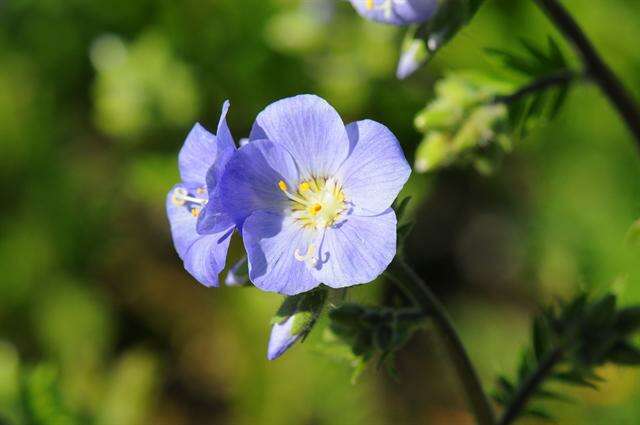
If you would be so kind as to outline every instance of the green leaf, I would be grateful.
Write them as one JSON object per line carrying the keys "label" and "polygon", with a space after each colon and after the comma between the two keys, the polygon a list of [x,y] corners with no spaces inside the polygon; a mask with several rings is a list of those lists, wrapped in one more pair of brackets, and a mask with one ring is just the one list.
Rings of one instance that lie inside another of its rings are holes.
{"label": "green leaf", "polygon": [[628,365],[640,365],[640,348],[637,347],[628,342],[624,341],[619,341],[607,354],[607,360],[617,364]]}
{"label": "green leaf", "polygon": [[640,329],[640,306],[634,306],[632,307],[624,308],[617,313],[615,320],[615,327],[617,331],[623,334],[628,334],[636,332]]}
{"label": "green leaf", "polygon": [[397,222],[401,221],[406,211],[406,209],[408,205],[411,200],[410,196],[404,198],[399,202],[397,206],[394,205],[394,209],[396,214]]}

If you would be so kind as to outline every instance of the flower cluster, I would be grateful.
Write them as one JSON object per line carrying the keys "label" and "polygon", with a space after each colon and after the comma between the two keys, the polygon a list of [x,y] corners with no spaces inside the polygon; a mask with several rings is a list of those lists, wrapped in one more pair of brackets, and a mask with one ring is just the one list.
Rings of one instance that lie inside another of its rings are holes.
{"label": "flower cluster", "polygon": [[[324,100],[314,95],[302,95],[278,101],[270,105],[257,116],[248,141],[237,150],[225,119],[229,104],[225,103],[216,136],[197,124],[187,138],[179,156],[179,164],[182,181],[168,193],[167,208],[175,247],[187,271],[206,286],[218,286],[218,276],[224,267],[231,234],[237,229],[242,236],[247,255],[246,263],[249,280],[260,289],[288,295],[303,294],[323,284],[334,289],[371,282],[386,269],[396,254],[396,216],[391,205],[408,178],[411,170],[396,138],[388,128],[378,122],[365,120],[345,125],[336,111]],[[290,344],[299,338],[280,334],[290,328],[291,321],[284,320],[275,324],[276,340]],[[241,265],[236,265],[228,282],[237,283]],[[270,358],[282,350],[270,348]]]}

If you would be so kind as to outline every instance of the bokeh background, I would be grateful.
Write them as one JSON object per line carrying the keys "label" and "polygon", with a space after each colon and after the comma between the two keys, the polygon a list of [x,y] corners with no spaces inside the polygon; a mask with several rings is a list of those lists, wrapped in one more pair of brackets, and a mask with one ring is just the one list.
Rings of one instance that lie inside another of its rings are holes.
{"label": "bokeh background", "polygon": [[[229,122],[236,139],[247,136],[254,116],[271,101],[298,93],[315,92],[333,104],[348,122],[366,117],[386,123],[399,137],[411,162],[420,136],[412,127],[413,116],[431,98],[433,82],[447,70],[495,68],[484,47],[516,47],[520,35],[538,41],[555,32],[529,0],[488,0],[473,22],[427,67],[403,83],[393,78],[401,30],[362,21],[345,1],[319,0],[114,0],[107,2],[79,0],[0,0],[0,414],[0,423],[26,423],[24,399],[35,423],[156,424],[471,424],[460,389],[432,329],[415,337],[397,359],[398,379],[372,366],[352,385],[350,366],[326,355],[322,342],[324,320],[305,343],[271,364],[265,358],[270,319],[282,297],[248,288],[205,289],[187,275],[173,249],[164,210],[165,193],[178,180],[177,152],[195,120],[214,130],[223,99],[232,101]],[[495,373],[512,373],[522,346],[528,341],[529,318],[542,302],[583,289],[613,289],[624,303],[640,302],[640,248],[626,241],[627,228],[640,216],[640,157],[620,120],[594,87],[578,86],[557,120],[533,132],[490,178],[462,168],[434,176],[414,175],[405,189],[417,225],[409,241],[409,258],[447,303],[487,387],[492,387]],[[640,96],[640,3],[623,0],[565,0],[566,4],[635,94]],[[640,384],[635,369],[605,368],[599,372],[608,379],[599,392],[562,389],[578,399],[574,405],[555,404],[550,409],[566,424],[631,424],[640,422]],[[388,287],[380,281],[349,291],[350,300],[374,303]],[[236,261],[243,253],[236,240],[229,258]]]}

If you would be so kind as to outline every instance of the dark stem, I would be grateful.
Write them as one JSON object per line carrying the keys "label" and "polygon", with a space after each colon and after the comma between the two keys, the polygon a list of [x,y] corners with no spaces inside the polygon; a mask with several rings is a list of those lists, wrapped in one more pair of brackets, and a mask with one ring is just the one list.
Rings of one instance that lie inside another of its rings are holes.
{"label": "dark stem", "polygon": [[526,85],[511,94],[498,96],[494,98],[493,103],[500,103],[511,104],[531,94],[548,89],[554,86],[558,86],[568,84],[576,79],[580,78],[581,74],[571,70],[567,70],[541,77]]}
{"label": "dark stem", "polygon": [[573,18],[557,0],[534,0],[556,26],[572,44],[581,57],[588,77],[595,81],[613,104],[635,137],[637,145],[640,149],[640,110],[619,79],[610,68],[602,59],[582,30]]}
{"label": "dark stem", "polygon": [[542,383],[548,376],[556,365],[562,360],[563,352],[562,348],[557,348],[547,354],[538,365],[535,371],[529,375],[519,388],[516,394],[511,402],[500,418],[498,425],[506,425],[511,423],[519,416],[531,397]]}
{"label": "dark stem", "polygon": [[415,300],[423,311],[430,316],[444,339],[449,354],[475,416],[479,425],[495,425],[494,412],[484,391],[478,376],[470,360],[451,320],[443,305],[433,293],[428,286],[403,259],[396,258],[392,264],[391,269],[397,273],[387,273],[388,277],[400,286],[401,290],[410,294],[410,298]]}

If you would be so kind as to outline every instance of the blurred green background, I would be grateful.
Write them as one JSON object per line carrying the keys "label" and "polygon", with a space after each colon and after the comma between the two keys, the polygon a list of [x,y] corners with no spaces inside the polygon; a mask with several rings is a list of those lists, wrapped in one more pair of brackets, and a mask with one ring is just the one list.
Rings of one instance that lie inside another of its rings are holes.
{"label": "blurred green background", "polygon": [[[554,31],[529,0],[488,0],[475,19],[430,65],[404,83],[393,78],[401,30],[362,21],[345,1],[320,0],[115,0],[108,2],[80,0],[0,0],[0,321],[0,423],[23,424],[28,410],[36,423],[157,424],[304,424],[471,423],[461,392],[433,331],[419,334],[397,358],[398,380],[371,366],[356,385],[350,383],[351,368],[322,354],[323,322],[308,340],[271,364],[265,360],[270,318],[282,297],[246,288],[207,289],[188,277],[173,249],[164,210],[165,193],[178,180],[177,152],[195,120],[214,130],[223,99],[232,100],[229,122],[236,139],[247,136],[254,116],[271,101],[303,92],[317,93],[335,106],[347,122],[367,117],[386,123],[400,139],[411,163],[420,135],[412,128],[413,116],[431,97],[433,82],[448,69],[491,69],[496,66],[482,50],[486,47],[515,47],[519,36],[541,41]],[[445,299],[488,389],[496,373],[512,373],[521,347],[528,341],[528,319],[542,302],[586,288],[597,291],[612,288],[624,303],[640,302],[640,248],[625,241],[626,230],[640,215],[640,159],[624,126],[595,87],[578,86],[558,119],[533,133],[492,177],[481,177],[470,170],[451,170],[435,176],[414,175],[407,187],[417,225],[409,241],[409,259]],[[628,86],[640,97],[640,3],[623,0],[565,0],[566,4]],[[640,422],[640,384],[635,369],[608,368],[599,372],[610,380],[599,391],[571,391],[578,403],[553,405],[552,411],[566,424],[632,424]],[[350,300],[375,303],[389,285],[383,280],[348,292]],[[237,240],[230,253],[231,262],[243,255]]]}

